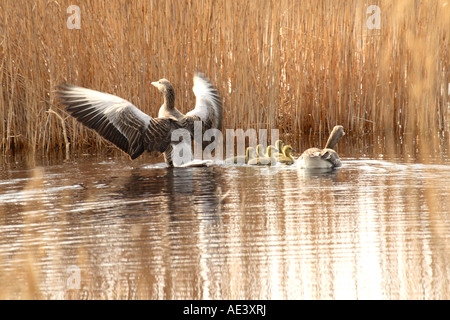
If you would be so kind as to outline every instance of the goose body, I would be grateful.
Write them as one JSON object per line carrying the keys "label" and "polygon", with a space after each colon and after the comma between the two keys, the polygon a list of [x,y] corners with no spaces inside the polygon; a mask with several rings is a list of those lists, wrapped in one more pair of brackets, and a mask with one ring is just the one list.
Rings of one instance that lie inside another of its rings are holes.
{"label": "goose body", "polygon": [[319,169],[324,168],[333,168],[342,166],[338,153],[333,149],[337,144],[338,142],[345,134],[343,127],[339,125],[334,127],[331,133],[324,149],[314,148],[307,149],[300,157],[297,162],[298,168],[314,169],[315,168]]}
{"label": "goose body", "polygon": [[164,95],[164,102],[159,111],[157,118],[150,117],[128,101],[117,96],[69,84],[63,84],[59,86],[56,95],[61,104],[65,106],[67,112],[85,126],[94,130],[104,138],[129,155],[132,160],[138,157],[145,151],[164,153],[166,164],[173,166],[172,154],[173,144],[171,137],[173,131],[177,129],[187,129],[193,137],[194,131],[194,121],[202,121],[203,131],[213,128],[220,129],[222,120],[222,104],[216,89],[203,74],[197,73],[194,77],[194,83],[193,90],[196,97],[196,103],[194,109],[185,115],[176,109],[174,103],[175,97],[173,88],[169,81],[163,79],[151,83]]}
{"label": "goose body", "polygon": [[341,162],[339,157],[335,150],[329,149],[310,148],[303,153],[300,157],[298,161],[298,168],[312,168],[321,169],[339,167],[341,166]]}

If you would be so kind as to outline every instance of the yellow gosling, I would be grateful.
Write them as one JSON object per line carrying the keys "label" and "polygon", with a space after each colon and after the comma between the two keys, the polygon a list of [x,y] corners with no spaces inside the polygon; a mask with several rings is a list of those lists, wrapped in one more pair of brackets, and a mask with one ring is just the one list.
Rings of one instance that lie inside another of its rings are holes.
{"label": "yellow gosling", "polygon": [[248,161],[249,166],[250,165],[271,165],[272,163],[276,163],[276,159],[274,155],[276,149],[272,146],[271,145],[267,147],[267,151],[265,155],[262,148],[264,148],[262,145],[258,145],[256,150],[257,156],[257,157]]}
{"label": "yellow gosling", "polygon": [[295,161],[291,153],[292,152],[294,151],[292,147],[289,145],[287,145],[282,148],[283,152],[278,154],[278,162],[279,162],[286,165],[292,165]]}

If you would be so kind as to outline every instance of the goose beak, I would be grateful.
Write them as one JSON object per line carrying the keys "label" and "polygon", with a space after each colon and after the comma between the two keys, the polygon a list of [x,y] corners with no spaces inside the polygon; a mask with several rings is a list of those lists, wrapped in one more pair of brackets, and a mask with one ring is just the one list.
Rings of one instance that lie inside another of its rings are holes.
{"label": "goose beak", "polygon": [[152,85],[158,88],[158,83],[159,85],[158,81],[154,81],[156,82],[151,82]]}

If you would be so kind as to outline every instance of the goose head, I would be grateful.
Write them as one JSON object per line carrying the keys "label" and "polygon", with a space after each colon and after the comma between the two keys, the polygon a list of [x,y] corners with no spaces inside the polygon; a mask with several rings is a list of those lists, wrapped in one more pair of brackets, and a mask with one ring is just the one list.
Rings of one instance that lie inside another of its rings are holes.
{"label": "goose head", "polygon": [[291,153],[296,151],[291,147],[293,146],[287,145],[286,144],[283,148],[283,154],[288,157],[291,157]]}
{"label": "goose head", "polygon": [[344,129],[342,125],[339,125],[335,126],[330,134],[330,135],[325,147],[326,148],[334,149],[338,142],[345,134],[345,133]]}
{"label": "goose head", "polygon": [[166,96],[167,95],[172,95],[174,94],[174,90],[172,85],[168,80],[163,78],[157,81],[150,83],[154,86],[162,93]]}

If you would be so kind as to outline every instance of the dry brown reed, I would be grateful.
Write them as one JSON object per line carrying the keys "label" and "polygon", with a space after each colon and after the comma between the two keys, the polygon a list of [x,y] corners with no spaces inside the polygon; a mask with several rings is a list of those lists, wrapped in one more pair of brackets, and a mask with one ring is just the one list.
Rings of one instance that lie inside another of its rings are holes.
{"label": "dry brown reed", "polygon": [[[280,0],[248,1],[212,0],[185,1],[177,0],[155,1],[48,1],[2,0],[0,5],[0,145],[3,153],[24,148],[45,152],[64,151],[68,142],[74,150],[106,148],[109,144],[76,123],[61,111],[54,98],[55,85],[63,81],[115,94],[130,100],[148,114],[156,116],[163,99],[149,83],[164,76],[175,85],[179,109],[185,112],[193,106],[192,75],[196,70],[204,71],[219,89],[224,101],[225,128],[279,128],[282,135],[296,144],[300,134],[321,133],[325,136],[336,123],[343,124],[349,136],[382,135],[395,139],[425,140],[428,134],[441,137],[450,132],[449,86],[450,80],[450,0],[422,1],[354,1],[295,1]],[[67,8],[72,4],[78,4],[81,12],[81,29],[67,28]],[[380,28],[369,28],[367,22],[375,13],[366,11],[371,4],[380,7]]]}

